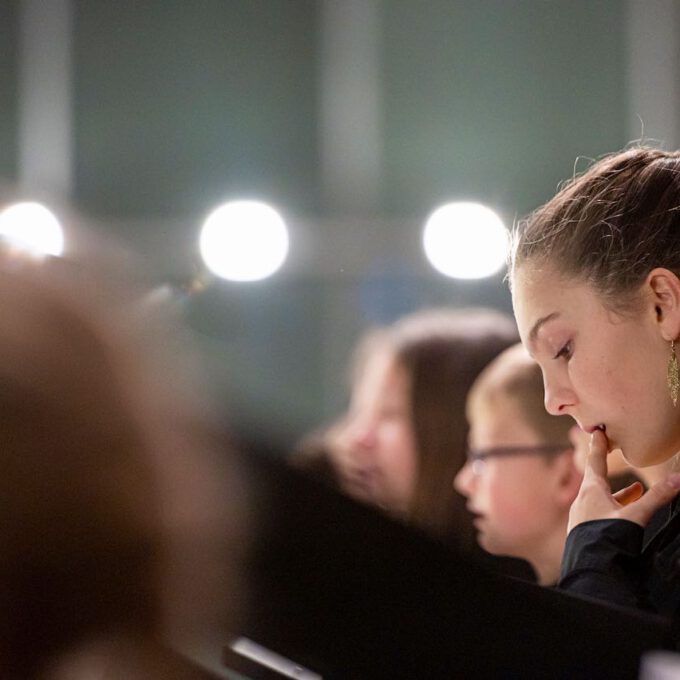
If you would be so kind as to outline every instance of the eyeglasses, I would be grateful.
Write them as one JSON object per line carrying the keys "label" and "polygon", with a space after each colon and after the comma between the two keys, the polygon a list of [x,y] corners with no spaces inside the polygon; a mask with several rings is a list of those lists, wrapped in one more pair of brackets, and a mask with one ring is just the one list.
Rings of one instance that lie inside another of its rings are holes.
{"label": "eyeglasses", "polygon": [[547,445],[527,446],[494,447],[486,449],[472,449],[467,451],[467,460],[471,465],[473,474],[480,474],[483,470],[485,461],[490,458],[497,457],[505,457],[525,454],[551,456],[574,448],[571,444],[545,444]]}

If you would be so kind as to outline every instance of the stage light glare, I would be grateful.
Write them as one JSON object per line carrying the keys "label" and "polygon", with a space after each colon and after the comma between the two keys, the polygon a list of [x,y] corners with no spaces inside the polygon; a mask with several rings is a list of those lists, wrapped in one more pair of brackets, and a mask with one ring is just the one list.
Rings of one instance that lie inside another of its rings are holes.
{"label": "stage light glare", "polygon": [[62,228],[56,216],[42,204],[35,202],[21,202],[9,206],[0,213],[0,237],[11,247],[19,251],[35,257],[40,257],[48,255],[59,256],[63,253],[64,239]]}
{"label": "stage light glare", "polygon": [[435,269],[446,276],[463,279],[476,279],[491,276],[499,272],[506,262],[508,246],[508,233],[499,216],[491,209],[478,203],[469,202],[448,203],[436,209],[427,220],[423,233],[423,247],[428,260]]}
{"label": "stage light glare", "polygon": [[206,219],[201,232],[199,244],[201,254],[207,268],[216,275],[227,280],[244,282],[264,279],[276,272],[286,259],[289,246],[288,232],[284,220],[274,209],[265,203],[254,201],[234,201],[223,205],[214,210]]}

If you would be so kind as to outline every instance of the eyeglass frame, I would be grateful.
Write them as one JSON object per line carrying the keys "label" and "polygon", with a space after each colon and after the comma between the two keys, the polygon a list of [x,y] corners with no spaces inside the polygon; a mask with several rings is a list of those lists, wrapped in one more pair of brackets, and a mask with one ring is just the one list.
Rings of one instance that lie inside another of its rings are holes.
{"label": "eyeglass frame", "polygon": [[499,457],[506,457],[525,454],[534,455],[544,455],[549,456],[558,454],[573,449],[573,444],[549,444],[529,446],[508,446],[492,447],[485,449],[467,449],[466,454],[467,461],[472,467],[473,474],[479,474],[479,464],[483,464],[488,458]]}

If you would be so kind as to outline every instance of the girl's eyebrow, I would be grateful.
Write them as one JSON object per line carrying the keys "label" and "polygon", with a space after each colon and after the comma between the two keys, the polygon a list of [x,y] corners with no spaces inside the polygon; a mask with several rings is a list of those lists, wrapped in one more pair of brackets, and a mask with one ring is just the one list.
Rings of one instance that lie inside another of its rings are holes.
{"label": "girl's eyebrow", "polygon": [[530,330],[528,338],[529,344],[533,345],[536,341],[538,333],[540,329],[546,322],[554,320],[560,316],[560,312],[553,312],[543,317],[538,319]]}

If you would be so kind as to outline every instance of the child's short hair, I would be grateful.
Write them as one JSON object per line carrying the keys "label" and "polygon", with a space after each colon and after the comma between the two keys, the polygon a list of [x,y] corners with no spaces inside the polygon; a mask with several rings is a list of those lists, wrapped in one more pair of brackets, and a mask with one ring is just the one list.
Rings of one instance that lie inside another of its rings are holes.
{"label": "child's short hair", "polygon": [[541,370],[537,363],[531,358],[522,345],[518,343],[504,351],[487,366],[478,377],[470,391],[467,403],[468,414],[471,407],[483,405],[495,407],[500,399],[510,399],[514,401],[526,422],[546,443],[570,446],[568,433],[574,422],[571,418],[559,417],[550,414],[546,411],[544,403],[544,388]]}

